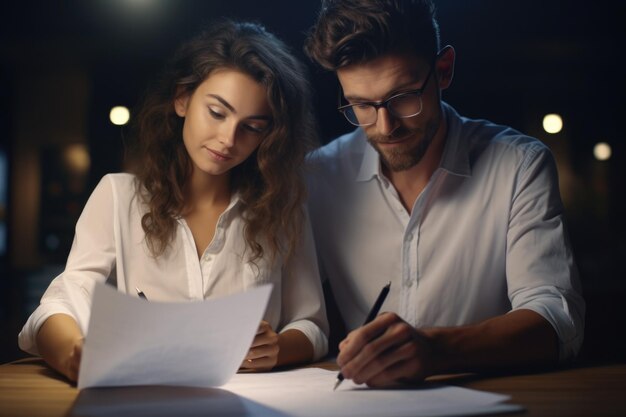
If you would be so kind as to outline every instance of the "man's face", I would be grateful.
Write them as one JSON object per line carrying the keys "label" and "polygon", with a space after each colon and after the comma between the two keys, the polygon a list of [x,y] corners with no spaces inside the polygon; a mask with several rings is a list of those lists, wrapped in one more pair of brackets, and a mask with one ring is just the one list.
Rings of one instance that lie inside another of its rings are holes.
{"label": "man's face", "polygon": [[[399,118],[394,116],[384,107],[378,109],[376,123],[363,127],[370,143],[379,153],[384,164],[390,171],[403,171],[415,166],[421,161],[433,140],[441,123],[441,115],[439,91],[435,70],[433,68],[422,96],[422,110],[418,115],[408,118]],[[389,54],[364,63],[354,64],[338,69],[337,73],[345,98],[350,104],[382,101],[394,95],[410,90],[421,88],[426,82],[433,63],[407,54]]]}

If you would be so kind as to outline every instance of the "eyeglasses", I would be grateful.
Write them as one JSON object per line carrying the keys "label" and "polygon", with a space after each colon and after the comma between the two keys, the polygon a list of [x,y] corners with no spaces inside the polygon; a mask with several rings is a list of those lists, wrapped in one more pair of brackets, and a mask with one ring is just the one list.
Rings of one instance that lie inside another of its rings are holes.
{"label": "eyeglasses", "polygon": [[371,126],[377,122],[378,110],[383,107],[387,109],[393,117],[402,118],[408,118],[416,116],[422,112],[422,94],[426,88],[434,66],[434,63],[431,67],[421,88],[404,92],[394,95],[383,101],[371,101],[354,103],[354,104],[341,105],[341,101],[342,91],[339,92],[339,104],[338,109],[346,118],[350,123],[356,126]]}

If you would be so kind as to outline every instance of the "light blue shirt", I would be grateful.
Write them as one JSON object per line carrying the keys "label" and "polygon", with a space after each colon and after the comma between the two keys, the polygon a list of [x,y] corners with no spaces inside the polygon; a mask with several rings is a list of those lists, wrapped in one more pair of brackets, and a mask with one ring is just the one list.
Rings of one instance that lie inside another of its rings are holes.
{"label": "light blue shirt", "polygon": [[337,139],[310,155],[309,186],[309,207],[322,277],[329,280],[339,309],[349,330],[360,326],[380,290],[388,281],[392,281],[391,290],[382,310],[395,312],[412,325],[420,327],[464,325],[474,323],[518,309],[530,309],[544,317],[554,328],[559,337],[561,359],[571,358],[579,351],[583,338],[585,305],[564,224],[555,163],[549,149],[539,141],[507,127],[461,117],[449,106],[443,103],[449,129],[441,162],[408,214],[394,187],[382,173],[378,153],[367,142],[364,132],[358,129]]}

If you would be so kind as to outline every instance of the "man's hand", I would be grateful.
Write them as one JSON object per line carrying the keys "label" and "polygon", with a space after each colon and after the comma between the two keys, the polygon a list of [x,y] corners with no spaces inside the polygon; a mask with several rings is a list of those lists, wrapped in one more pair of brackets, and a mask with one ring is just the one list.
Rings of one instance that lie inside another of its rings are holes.
{"label": "man's hand", "polygon": [[339,345],[340,352],[337,358],[337,363],[341,368],[341,372],[346,379],[352,379],[356,384],[365,383],[370,386],[377,387],[397,385],[403,383],[413,383],[422,382],[425,377],[433,374],[434,355],[435,351],[434,343],[426,333],[414,328],[399,317],[394,313],[383,313],[370,323],[351,332]]}
{"label": "man's hand", "polygon": [[262,371],[270,370],[278,363],[279,346],[278,342],[279,338],[278,334],[273,330],[268,322],[262,321],[248,353],[241,366],[242,369],[248,369]]}

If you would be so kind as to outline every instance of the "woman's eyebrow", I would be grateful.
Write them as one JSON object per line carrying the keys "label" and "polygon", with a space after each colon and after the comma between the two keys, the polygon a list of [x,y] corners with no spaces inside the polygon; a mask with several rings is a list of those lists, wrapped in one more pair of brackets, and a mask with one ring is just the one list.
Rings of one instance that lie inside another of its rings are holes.
{"label": "woman's eyebrow", "polygon": [[219,95],[209,93],[205,96],[211,97],[217,100],[228,109],[232,112],[236,114],[237,113],[234,107]]}
{"label": "woman's eyebrow", "polygon": [[[211,97],[217,100],[234,114],[238,114],[236,110],[233,106],[220,96],[218,95],[209,93],[205,96]],[[248,119],[267,120],[271,120],[271,116],[265,115],[253,115],[245,118]]]}

